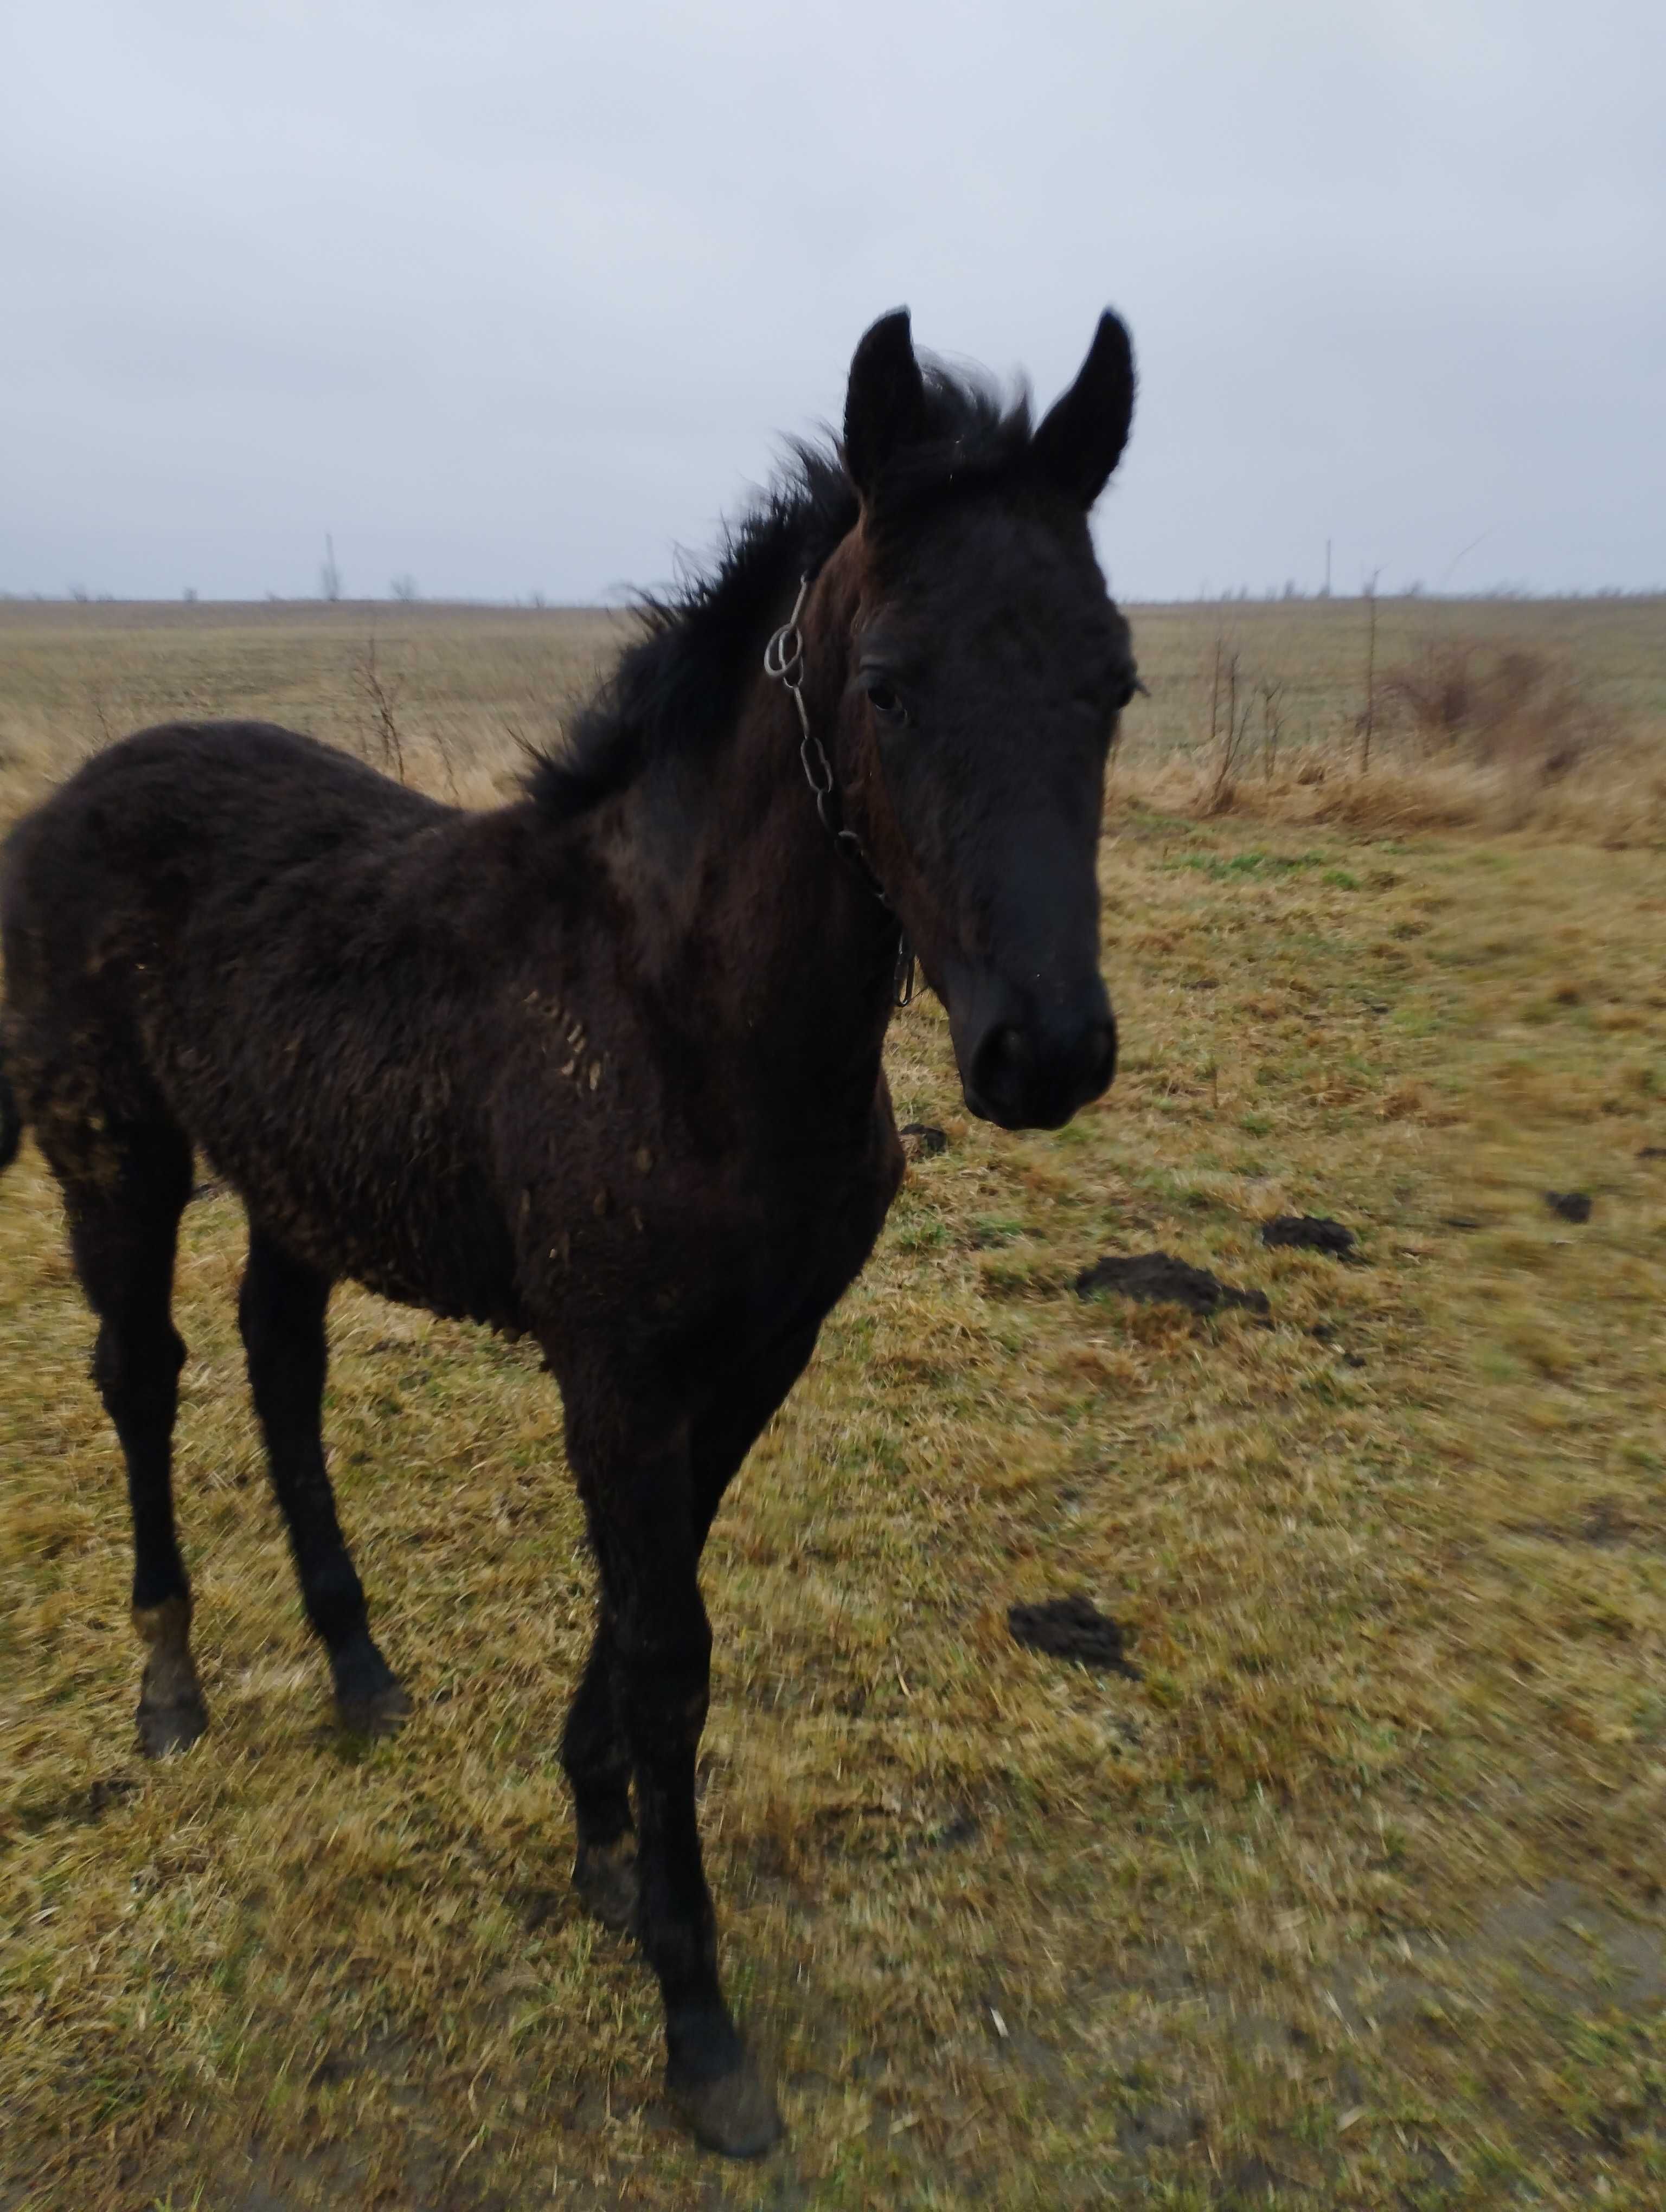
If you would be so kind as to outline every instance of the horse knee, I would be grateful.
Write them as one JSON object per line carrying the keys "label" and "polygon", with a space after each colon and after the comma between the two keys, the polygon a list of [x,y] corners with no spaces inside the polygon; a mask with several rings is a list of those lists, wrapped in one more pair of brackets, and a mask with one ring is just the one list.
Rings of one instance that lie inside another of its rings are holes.
{"label": "horse knee", "polygon": [[702,1616],[696,1631],[692,1626],[680,1635],[624,1639],[620,1654],[622,1702],[627,1732],[636,1755],[652,1757],[656,1751],[688,1752],[696,1746],[708,1711],[711,1632]]}

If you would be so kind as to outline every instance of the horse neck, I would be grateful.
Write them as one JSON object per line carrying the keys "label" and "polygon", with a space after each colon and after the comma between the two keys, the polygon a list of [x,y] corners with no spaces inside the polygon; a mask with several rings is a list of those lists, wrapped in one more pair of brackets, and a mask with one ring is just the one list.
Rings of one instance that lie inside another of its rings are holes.
{"label": "horse neck", "polygon": [[[611,870],[640,936],[646,972],[657,978],[674,1018],[696,1020],[713,1047],[734,1054],[760,1089],[813,1120],[869,1110],[895,987],[896,923],[864,876],[846,860],[820,817],[800,759],[801,726],[785,687],[765,676],[760,664],[723,738],[693,760],[671,753],[650,762],[622,810]],[[806,616],[806,703],[817,736],[833,757],[848,625],[837,591],[818,592],[813,619]]]}

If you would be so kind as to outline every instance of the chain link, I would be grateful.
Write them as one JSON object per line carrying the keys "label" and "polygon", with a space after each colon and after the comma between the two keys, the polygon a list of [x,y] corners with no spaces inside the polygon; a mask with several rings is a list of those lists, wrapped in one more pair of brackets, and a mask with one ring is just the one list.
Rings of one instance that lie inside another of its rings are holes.
{"label": "chain link", "polygon": [[[767,677],[781,684],[793,700],[800,727],[800,760],[820,820],[841,856],[862,879],[872,895],[890,911],[891,904],[858,836],[842,822],[842,806],[828,752],[813,729],[803,691],[806,661],[800,618],[812,584],[808,574],[801,577],[799,590],[787,622],[769,637],[762,663]],[[901,927],[893,991],[893,1001],[899,1008],[909,1005],[915,994],[916,964],[908,938]]]}

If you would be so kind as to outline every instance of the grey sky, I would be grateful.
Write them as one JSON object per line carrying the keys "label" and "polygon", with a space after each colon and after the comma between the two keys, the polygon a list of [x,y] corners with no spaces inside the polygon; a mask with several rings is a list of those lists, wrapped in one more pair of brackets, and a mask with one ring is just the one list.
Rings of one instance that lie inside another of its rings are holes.
{"label": "grey sky", "polygon": [[1521,580],[1538,588],[1666,580],[1660,393],[1666,362],[1666,18],[1656,0],[1097,0],[592,5],[283,0],[58,0],[6,9],[0,51],[0,590],[252,597],[313,592],[327,528],[350,593],[379,595],[409,571],[425,593],[585,599],[667,575],[674,544],[700,550],[786,434],[837,416],[851,348],[874,314],[906,301],[921,345],[1029,375],[1044,402],[1072,373],[1107,301],[1130,321],[1143,380],[1132,446],[1098,523],[1115,586],[1131,598],[1318,579],[1333,537],[1336,586]]}

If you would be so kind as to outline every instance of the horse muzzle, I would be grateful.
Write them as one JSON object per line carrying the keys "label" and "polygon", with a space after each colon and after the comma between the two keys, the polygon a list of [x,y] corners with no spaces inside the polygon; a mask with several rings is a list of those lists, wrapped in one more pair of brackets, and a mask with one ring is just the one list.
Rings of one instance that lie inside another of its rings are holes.
{"label": "horse muzzle", "polygon": [[995,975],[968,978],[964,993],[951,992],[951,1024],[966,1104],[974,1114],[1007,1130],[1056,1129],[1067,1124],[1079,1109],[1104,1093],[1114,1077],[1116,1055],[1116,1023],[1103,982],[1096,974],[1072,990],[1026,990]]}

